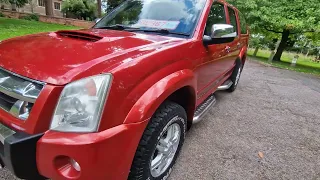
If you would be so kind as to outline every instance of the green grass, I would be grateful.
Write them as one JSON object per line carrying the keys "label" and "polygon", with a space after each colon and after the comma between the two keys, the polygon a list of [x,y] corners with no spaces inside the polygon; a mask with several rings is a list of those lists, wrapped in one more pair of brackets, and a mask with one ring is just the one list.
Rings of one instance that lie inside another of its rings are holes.
{"label": "green grass", "polygon": [[[302,54],[298,54],[299,56],[297,63],[299,65],[316,68],[320,68],[320,63],[316,63],[311,60],[315,58],[312,56],[310,56],[306,57],[306,56]],[[284,52],[281,58],[281,61],[289,63],[291,63],[292,60],[295,55],[298,55],[295,53]],[[257,57],[266,58],[268,59],[270,56],[271,52],[268,50],[266,50],[260,49],[257,54]],[[249,49],[248,52],[248,54],[252,56],[254,51],[254,49]]]}
{"label": "green grass", "polygon": [[54,24],[41,22],[24,20],[20,19],[15,19],[1,18],[0,16],[0,40],[2,40],[18,36],[22,36],[24,35],[38,33],[43,32],[47,32],[60,30],[79,29],[79,27],[62,25],[58,24]]}
{"label": "green grass", "polygon": [[[280,68],[285,69],[311,74],[318,75],[320,76],[320,63],[318,63],[312,62],[312,59],[304,56],[305,55],[299,55],[299,58],[295,67],[291,67],[291,61],[293,57],[296,54],[291,54],[287,52],[284,53],[282,57],[280,62],[276,61],[268,62],[269,57],[270,55],[270,51],[264,50],[259,50],[257,54],[257,57],[250,58],[250,59],[257,60],[264,63],[269,64],[273,65],[272,66]],[[249,49],[248,51],[248,55],[252,57],[254,49]]]}

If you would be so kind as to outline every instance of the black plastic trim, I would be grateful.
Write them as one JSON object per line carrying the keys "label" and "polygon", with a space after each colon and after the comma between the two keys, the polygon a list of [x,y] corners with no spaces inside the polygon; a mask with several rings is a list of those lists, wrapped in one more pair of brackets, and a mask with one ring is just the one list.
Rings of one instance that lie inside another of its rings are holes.
{"label": "black plastic trim", "polygon": [[38,141],[44,134],[30,135],[26,134],[22,132],[18,132],[13,135],[5,139],[4,144],[0,143],[0,156],[1,160],[4,164],[13,174],[19,178],[24,179],[30,179],[34,180],[43,179],[47,179],[40,175],[37,168],[36,159],[36,145]]}

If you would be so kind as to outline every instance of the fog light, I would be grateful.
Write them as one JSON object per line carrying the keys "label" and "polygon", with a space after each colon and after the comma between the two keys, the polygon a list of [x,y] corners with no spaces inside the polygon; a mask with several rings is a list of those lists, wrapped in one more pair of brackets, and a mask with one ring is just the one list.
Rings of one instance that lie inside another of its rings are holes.
{"label": "fog light", "polygon": [[79,163],[72,158],[67,156],[57,156],[54,160],[54,165],[57,171],[60,175],[64,177],[64,179],[76,179],[80,178],[81,173],[81,169]]}
{"label": "fog light", "polygon": [[81,170],[81,168],[78,162],[77,163],[74,159],[70,159],[70,162],[72,166],[76,171],[80,172]]}

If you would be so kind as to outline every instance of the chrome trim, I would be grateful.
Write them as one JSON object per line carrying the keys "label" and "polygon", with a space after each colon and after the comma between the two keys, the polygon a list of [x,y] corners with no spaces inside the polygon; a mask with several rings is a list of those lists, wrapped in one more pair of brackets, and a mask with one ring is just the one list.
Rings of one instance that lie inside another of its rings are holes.
{"label": "chrome trim", "polygon": [[217,88],[217,91],[226,90],[230,88],[232,86],[233,82],[231,80],[227,80],[225,83]]}
{"label": "chrome trim", "polygon": [[198,106],[195,112],[193,120],[193,122],[191,123],[195,124],[201,121],[206,113],[210,110],[210,107],[214,106],[216,102],[216,99],[214,95],[213,94],[209,96],[203,103]]}
{"label": "chrome trim", "polygon": [[25,105],[25,102],[20,100],[18,100],[11,108],[9,112],[13,115],[17,117],[19,117],[20,114]]}
{"label": "chrome trim", "polygon": [[0,102],[0,109],[1,109],[22,120],[26,120],[29,116],[29,112],[39,95],[45,84],[44,83],[27,78],[21,76],[6,70],[0,67],[0,86],[1,98],[5,100]]}
{"label": "chrome trim", "polygon": [[32,103],[34,103],[37,98],[42,90],[42,86],[41,88],[35,84],[31,82],[25,80],[14,76],[4,71],[0,71],[0,92],[1,92],[11,97],[15,98],[19,100],[26,101]]}
{"label": "chrome trim", "polygon": [[0,72],[3,71],[5,71],[7,73],[22,79],[32,82],[36,83],[40,85],[44,85],[42,86],[46,85],[46,83],[41,81],[36,80],[25,77],[10,71],[5,69],[0,66]]}
{"label": "chrome trim", "polygon": [[8,137],[16,133],[16,132],[7,127],[0,123],[0,141],[3,145],[4,144],[4,140]]}
{"label": "chrome trim", "polygon": [[227,24],[215,24],[212,26],[211,33],[211,38],[214,39],[229,38],[233,38],[237,37],[237,33],[234,27],[234,26]]}
{"label": "chrome trim", "polygon": [[11,107],[11,108],[9,112],[14,116],[21,119],[26,120],[28,118],[29,114],[28,108],[25,106],[27,106],[27,102],[19,100]]}

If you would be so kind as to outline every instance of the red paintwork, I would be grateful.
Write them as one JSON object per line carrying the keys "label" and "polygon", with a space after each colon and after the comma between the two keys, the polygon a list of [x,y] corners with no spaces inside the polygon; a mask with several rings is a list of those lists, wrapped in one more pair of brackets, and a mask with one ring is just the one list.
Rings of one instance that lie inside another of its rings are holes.
{"label": "red paintwork", "polygon": [[[128,175],[128,169],[130,169],[131,163],[138,143],[139,143],[142,133],[148,122],[148,119],[142,122],[129,124],[123,124],[98,133],[86,134],[65,133],[57,132],[47,132],[44,138],[38,141],[37,152],[37,162],[39,171],[43,174],[52,179],[64,180],[67,179],[60,174],[66,174],[71,175],[70,179],[75,179],[78,175],[80,179],[89,180],[96,180],[100,179],[105,180],[115,180],[126,179]],[[82,170],[80,175],[72,172],[72,168],[68,167],[61,167],[55,159],[60,156],[68,156],[74,158],[79,164]]]}
{"label": "red paintwork", "polygon": [[5,41],[0,44],[0,50],[1,58],[5,60],[0,61],[1,66],[20,75],[48,83],[58,85],[64,85],[72,81],[92,74],[96,74],[102,72],[107,68],[111,67],[120,63],[127,57],[141,55],[147,52],[144,47],[152,46],[161,47],[181,41],[181,39],[165,37],[166,36],[155,36],[142,34],[138,34],[122,31],[111,31],[93,29],[89,30],[82,30],[82,32],[87,32],[104,37],[103,39],[97,42],[91,42],[78,40],[60,36],[55,33],[46,33],[26,36]]}
{"label": "red paintwork", "polygon": [[[188,113],[192,119],[193,110],[231,75],[235,61],[238,57],[244,64],[249,35],[239,35],[234,42],[206,47],[202,43],[203,32],[210,9],[212,1],[207,1],[205,10],[202,14],[192,38],[188,39],[170,37],[151,34],[144,34],[119,31],[90,29],[78,31],[85,33],[93,34],[104,38],[96,42],[92,42],[60,36],[55,33],[45,33],[16,38],[0,42],[0,66],[17,74],[47,83],[36,102],[27,121],[23,122],[17,119],[0,109],[0,121],[17,130],[32,134],[46,132],[37,145],[37,162],[40,174],[53,179],[67,179],[61,175],[65,175],[71,179],[126,179],[140,138],[149,119],[162,102],[173,93],[183,87],[189,87],[190,91],[190,98],[195,102]],[[93,75],[109,72],[114,76],[110,92],[100,124],[99,132],[87,134],[64,133],[48,131],[53,111],[64,85],[78,79]],[[70,156],[78,161],[82,170],[80,174],[76,174],[69,166],[61,167],[64,162],[63,158],[54,159],[63,156]],[[225,47],[231,46],[231,52],[226,54]],[[227,6],[224,1],[219,1]],[[230,22],[228,16],[226,22]],[[60,171],[56,168],[60,167]]]}

